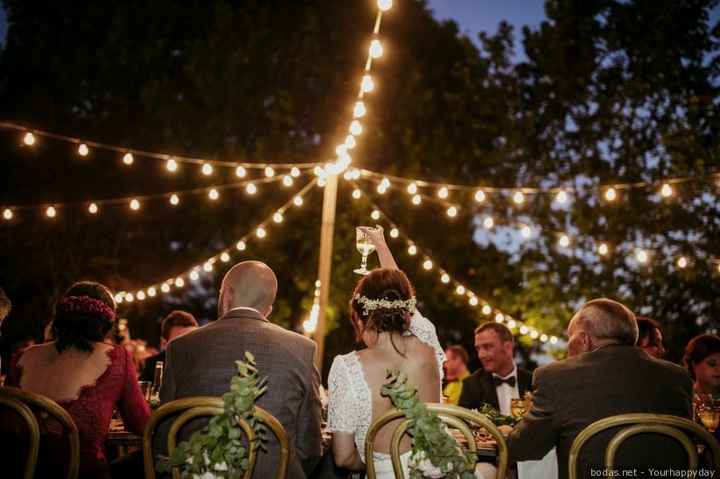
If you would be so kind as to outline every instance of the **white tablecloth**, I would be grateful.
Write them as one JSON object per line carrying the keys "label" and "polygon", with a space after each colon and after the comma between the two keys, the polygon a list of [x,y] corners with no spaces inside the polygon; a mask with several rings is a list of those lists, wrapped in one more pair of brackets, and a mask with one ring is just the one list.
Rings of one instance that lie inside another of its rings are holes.
{"label": "white tablecloth", "polygon": [[558,468],[556,450],[557,449],[553,448],[540,460],[534,461],[521,461],[517,463],[518,473],[518,479],[557,479],[558,475]]}

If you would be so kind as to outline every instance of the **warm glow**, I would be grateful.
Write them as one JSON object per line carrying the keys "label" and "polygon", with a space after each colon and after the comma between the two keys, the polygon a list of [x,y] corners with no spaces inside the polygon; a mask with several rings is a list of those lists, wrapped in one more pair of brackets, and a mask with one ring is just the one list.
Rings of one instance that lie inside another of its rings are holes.
{"label": "warm glow", "polygon": [[122,160],[125,165],[132,165],[134,162],[134,158],[132,154],[128,152],[123,156]]}
{"label": "warm glow", "polygon": [[611,202],[616,200],[617,198],[617,191],[612,186],[605,191],[604,196],[606,200],[606,201]]}
{"label": "warm glow", "polygon": [[3,210],[3,218],[8,221],[12,219],[14,215],[12,210],[8,208],[7,208]]}
{"label": "warm glow", "polygon": [[46,209],[46,216],[49,218],[54,218],[56,215],[56,209],[52,206],[51,206]]}
{"label": "warm glow", "polygon": [[605,243],[600,243],[597,248],[597,251],[600,256],[606,256],[609,252],[609,246]]}
{"label": "warm glow", "polygon": [[361,190],[357,189],[354,189],[352,193],[352,197],[353,199],[357,199],[361,198],[362,194]]}
{"label": "warm glow", "polygon": [[166,283],[163,283],[161,286],[161,291],[164,293],[168,293],[170,290],[170,285]]}
{"label": "warm glow", "polygon": [[413,195],[417,193],[418,189],[417,185],[414,181],[407,186],[407,191],[408,193]]}
{"label": "warm glow", "polygon": [[177,171],[178,167],[177,161],[173,159],[169,159],[166,163],[166,168],[169,172],[173,173]]}
{"label": "warm glow", "polygon": [[241,241],[238,241],[236,245],[236,249],[240,251],[244,251],[246,249],[246,245],[245,241]]}
{"label": "warm glow", "polygon": [[445,284],[449,283],[450,281],[450,277],[447,273],[443,273],[441,276],[441,282]]}
{"label": "warm glow", "polygon": [[381,11],[385,11],[389,10],[392,6],[393,4],[392,0],[378,0],[378,7]]}
{"label": "warm glow", "polygon": [[558,342],[558,338],[554,336],[553,335],[550,339],[551,344],[556,344]]}
{"label": "warm glow", "polygon": [[549,337],[545,334],[541,334],[540,336],[540,340],[543,342],[547,342],[548,338]]}
{"label": "warm glow", "polygon": [[301,196],[297,195],[298,196],[295,196],[293,200],[293,204],[298,207],[302,206],[304,202],[303,198]]}
{"label": "warm glow", "polygon": [[295,167],[293,167],[290,172],[291,177],[295,177],[295,178],[299,177],[301,173],[299,168]]}
{"label": "warm glow", "polygon": [[246,176],[247,172],[245,168],[241,166],[238,166],[235,171],[235,175],[240,178],[244,178]]}
{"label": "warm glow", "polygon": [[525,197],[524,193],[520,191],[516,191],[513,195],[513,202],[517,205],[521,205],[525,203]]}
{"label": "warm glow", "polygon": [[410,245],[408,248],[408,254],[412,256],[416,255],[417,253],[417,247],[414,245]]}
{"label": "warm glow", "polygon": [[287,175],[285,175],[282,180],[283,186],[288,187],[292,186],[294,182],[291,176]]}
{"label": "warm glow", "polygon": [[420,205],[422,202],[422,197],[418,194],[417,194],[412,197],[412,204],[418,206],[416,205]]}
{"label": "warm glow", "polygon": [[256,236],[261,239],[266,237],[267,233],[264,227],[258,227],[256,231]]}
{"label": "warm glow", "polygon": [[169,201],[171,205],[176,206],[180,203],[180,199],[178,195],[176,194],[172,194]]}
{"label": "warm glow", "polygon": [[390,237],[393,238],[398,238],[399,236],[399,230],[396,228],[392,228],[389,233]]}
{"label": "warm glow", "polygon": [[530,238],[530,237],[532,234],[532,229],[528,226],[526,225],[521,228],[521,235],[525,238]]}
{"label": "warm glow", "polygon": [[486,304],[482,306],[482,313],[485,315],[490,315],[492,312],[492,308],[490,305]]}
{"label": "warm glow", "polygon": [[495,317],[495,321],[499,323],[503,322],[504,318],[504,316],[502,313],[498,312]]}
{"label": "warm glow", "polygon": [[118,304],[123,302],[123,294],[121,293],[117,293],[114,297],[115,300]]}
{"label": "warm glow", "polygon": [[134,297],[132,293],[127,293],[125,296],[125,301],[130,303],[134,301]]}
{"label": "warm glow", "polygon": [[525,326],[521,326],[520,329],[520,334],[524,335],[528,333],[529,331],[527,327]]}
{"label": "warm glow", "polygon": [[175,286],[179,288],[184,286],[185,284],[185,283],[182,277],[177,277],[174,282]]}
{"label": "warm glow", "polygon": [[376,210],[373,210],[371,214],[371,218],[374,220],[379,220],[381,216],[381,215],[380,211]]}
{"label": "warm glow", "polygon": [[91,214],[96,214],[98,211],[98,207],[96,203],[90,203],[88,207],[88,212]]}
{"label": "warm glow", "polygon": [[377,39],[373,39],[370,44],[369,53],[370,57],[374,59],[376,59],[382,57],[383,53],[383,47],[381,42]]}
{"label": "warm glow", "polygon": [[87,156],[89,153],[89,149],[87,145],[83,143],[81,143],[78,147],[78,154],[83,157]]}
{"label": "warm glow", "polygon": [[465,294],[466,290],[466,289],[464,286],[460,285],[458,285],[455,290],[455,292],[457,295],[461,295]]}
{"label": "warm glow", "polygon": [[374,81],[370,75],[364,75],[362,79],[361,85],[361,89],[364,93],[368,93],[373,91],[375,87]]}
{"label": "warm glow", "polygon": [[689,263],[687,258],[683,256],[681,256],[677,261],[677,266],[681,269],[683,269],[687,267]]}
{"label": "warm glow", "polygon": [[130,209],[134,211],[136,211],[140,209],[140,202],[136,199],[132,199],[129,204]]}
{"label": "warm glow", "polygon": [[282,223],[284,219],[284,218],[281,212],[276,212],[273,216],[273,221],[276,223]]}
{"label": "warm glow", "polygon": [[666,183],[662,185],[660,192],[663,197],[666,198],[672,197],[674,195],[674,191],[672,186],[670,184]]}
{"label": "warm glow", "polygon": [[150,297],[155,297],[157,293],[156,288],[154,287],[149,287],[147,291],[147,295]]}
{"label": "warm glow", "polygon": [[192,281],[197,281],[199,278],[199,274],[197,271],[193,270],[189,275],[189,279]]}
{"label": "warm glow", "polygon": [[475,201],[479,203],[485,202],[486,196],[483,190],[477,190],[474,196]]}
{"label": "warm glow", "polygon": [[380,194],[385,194],[388,188],[387,186],[386,186],[382,183],[380,183],[377,187],[376,191]]}
{"label": "warm glow", "polygon": [[442,187],[438,190],[437,194],[439,198],[444,199],[448,198],[449,194],[449,191],[447,187]]}
{"label": "warm glow", "polygon": [[201,170],[203,175],[208,176],[212,175],[214,171],[213,165],[206,163],[204,165],[203,163]]}
{"label": "warm glow", "polygon": [[484,228],[488,229],[492,229],[494,226],[494,221],[492,217],[487,217],[483,220],[483,224]]}
{"label": "warm glow", "polygon": [[570,244],[570,239],[566,234],[562,234],[558,240],[558,244],[563,248],[567,248]]}
{"label": "warm glow", "polygon": [[248,194],[252,195],[256,194],[257,190],[257,188],[255,184],[254,183],[251,183],[247,184],[245,189]]}
{"label": "warm glow", "polygon": [[568,199],[568,193],[564,191],[559,191],[555,198],[556,202],[560,204],[564,204],[567,203]]}
{"label": "warm glow", "polygon": [[458,212],[457,207],[453,206],[452,206],[447,209],[446,213],[448,217],[453,218],[457,216]]}
{"label": "warm glow", "polygon": [[514,329],[517,325],[516,321],[514,320],[509,320],[507,326],[512,329]]}
{"label": "warm glow", "polygon": [[478,298],[475,296],[471,296],[468,301],[471,306],[477,306],[479,302]]}
{"label": "warm glow", "polygon": [[426,259],[423,263],[423,268],[426,270],[431,270],[433,266],[433,262],[429,259]]}
{"label": "warm glow", "polygon": [[352,149],[356,147],[357,143],[354,136],[352,135],[347,135],[347,136],[344,143],[347,149]]}
{"label": "warm glow", "polygon": [[33,133],[29,132],[27,132],[23,137],[23,143],[28,146],[32,146],[36,143],[36,139]]}
{"label": "warm glow", "polygon": [[362,133],[363,129],[361,123],[357,120],[353,120],[350,125],[349,130],[351,134],[355,136],[359,136]]}
{"label": "warm glow", "polygon": [[218,199],[219,197],[219,193],[217,189],[214,188],[209,190],[208,195],[209,199],[214,201]]}
{"label": "warm glow", "polygon": [[205,264],[204,262],[203,269],[204,271],[209,273],[210,272],[213,270],[213,266],[211,262],[206,262]]}
{"label": "warm glow", "polygon": [[264,173],[267,178],[270,178],[274,176],[275,174],[275,172],[273,168],[269,166],[268,166],[264,169]]}
{"label": "warm glow", "polygon": [[642,249],[638,249],[635,254],[636,260],[641,264],[645,264],[648,262],[649,258],[648,252]]}
{"label": "warm glow", "polygon": [[356,118],[361,118],[366,115],[367,111],[365,106],[363,102],[362,101],[358,101],[355,105],[353,111],[353,117]]}
{"label": "warm glow", "polygon": [[138,291],[136,294],[136,298],[140,301],[142,301],[146,299],[146,295],[144,291]]}

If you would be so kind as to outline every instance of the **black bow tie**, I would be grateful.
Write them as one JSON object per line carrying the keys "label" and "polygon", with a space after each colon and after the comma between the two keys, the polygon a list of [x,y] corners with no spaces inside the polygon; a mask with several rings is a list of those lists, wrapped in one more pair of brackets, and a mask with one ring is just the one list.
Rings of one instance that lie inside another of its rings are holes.
{"label": "black bow tie", "polygon": [[497,376],[493,376],[493,382],[495,387],[499,387],[501,384],[505,383],[509,385],[511,387],[515,387],[516,383],[516,375],[515,377],[514,375],[504,379]]}

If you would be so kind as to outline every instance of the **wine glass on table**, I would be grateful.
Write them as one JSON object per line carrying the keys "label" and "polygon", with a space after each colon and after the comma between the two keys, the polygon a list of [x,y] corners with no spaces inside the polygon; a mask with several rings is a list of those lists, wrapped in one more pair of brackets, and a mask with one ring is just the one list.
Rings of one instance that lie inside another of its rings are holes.
{"label": "wine glass on table", "polygon": [[372,242],[366,230],[373,228],[369,227],[361,226],[356,228],[356,247],[362,256],[360,268],[354,270],[355,274],[365,275],[369,274],[367,267],[367,259],[370,254],[375,251],[375,246]]}
{"label": "wine glass on table", "polygon": [[702,425],[710,432],[714,434],[717,429],[720,425],[720,402],[710,399],[702,402],[697,405],[696,410],[697,417]]}
{"label": "wine glass on table", "polygon": [[527,412],[527,404],[525,399],[517,398],[513,398],[511,401],[511,406],[510,411],[513,418],[517,420],[522,419]]}

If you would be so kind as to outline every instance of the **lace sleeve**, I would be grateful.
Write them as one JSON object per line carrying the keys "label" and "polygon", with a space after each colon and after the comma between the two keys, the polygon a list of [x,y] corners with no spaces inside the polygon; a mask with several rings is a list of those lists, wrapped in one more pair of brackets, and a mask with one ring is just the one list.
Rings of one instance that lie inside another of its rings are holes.
{"label": "lace sleeve", "polygon": [[437,335],[435,326],[426,318],[421,315],[417,309],[416,309],[412,316],[408,332],[413,335],[426,344],[432,347],[435,352],[436,358],[441,380],[442,381],[444,374],[443,365],[446,359],[444,352],[440,345]]}
{"label": "lace sleeve", "polygon": [[329,393],[328,414],[328,430],[331,432],[355,432],[357,415],[354,411],[353,393],[350,378],[343,356],[336,356],[333,361],[328,378]]}

